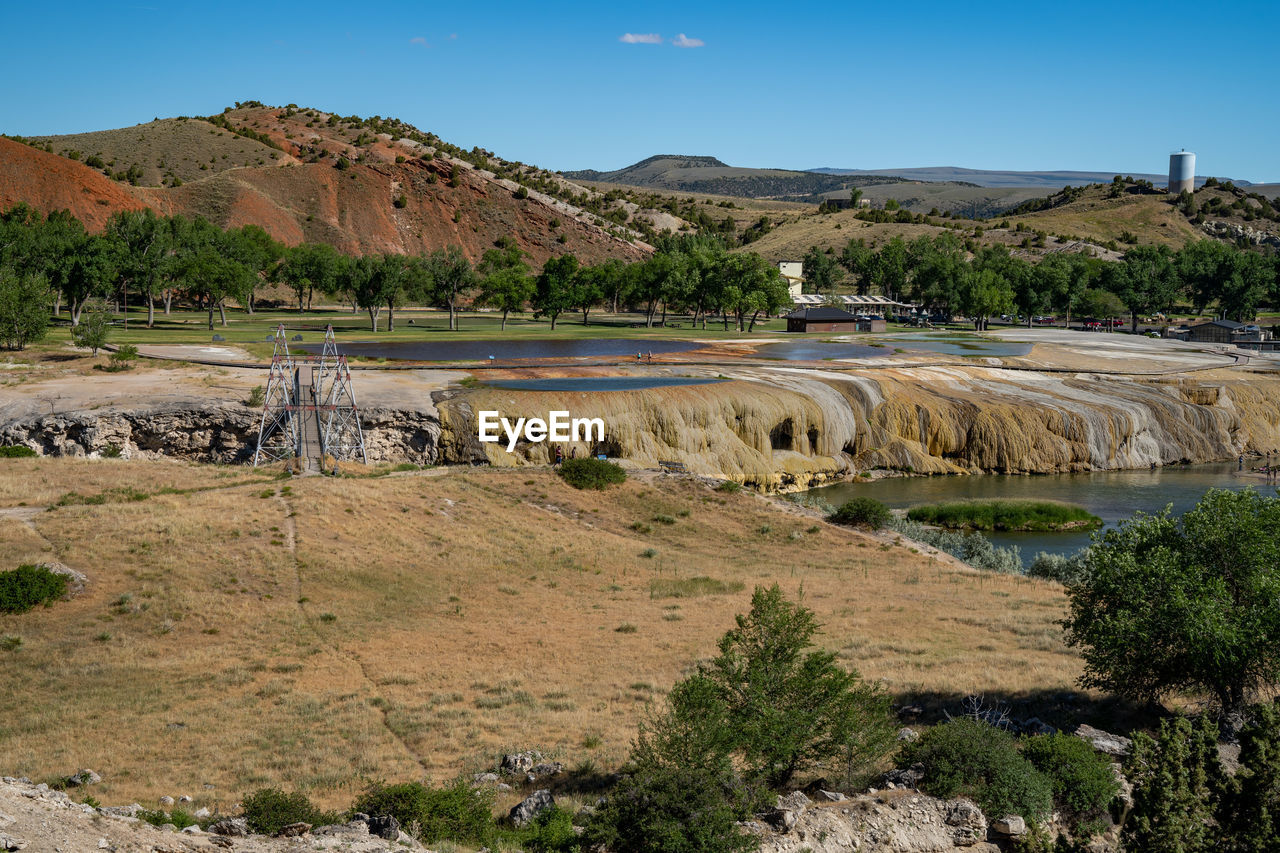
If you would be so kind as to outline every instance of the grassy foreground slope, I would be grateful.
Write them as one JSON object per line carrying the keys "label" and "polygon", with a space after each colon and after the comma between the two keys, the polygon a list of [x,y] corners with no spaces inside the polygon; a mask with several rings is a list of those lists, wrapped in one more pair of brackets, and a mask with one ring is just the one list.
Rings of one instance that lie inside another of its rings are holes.
{"label": "grassy foreground slope", "polygon": [[[704,657],[748,601],[753,585],[778,581],[792,597],[800,592],[826,625],[821,641],[900,697],[918,692],[1007,694],[1069,688],[1079,663],[1060,643],[1061,589],[1047,582],[977,573],[812,518],[752,494],[721,494],[693,481],[634,479],[603,492],[576,492],[547,471],[431,471],[361,479],[266,480],[248,470],[171,463],[42,459],[4,461],[0,473],[0,567],[55,558],[90,576],[82,596],[19,616],[0,616],[1,656],[0,769],[41,779],[91,766],[106,780],[94,793],[106,803],[188,792],[226,803],[253,788],[269,784],[305,788],[331,803],[346,803],[363,780],[445,779],[512,747],[538,747],[573,762],[590,757],[606,770],[625,757],[640,710]],[[72,490],[88,496],[124,486],[149,498],[33,511]],[[180,494],[158,493],[165,486],[212,488]],[[671,592],[710,590],[719,594],[669,598]]]}

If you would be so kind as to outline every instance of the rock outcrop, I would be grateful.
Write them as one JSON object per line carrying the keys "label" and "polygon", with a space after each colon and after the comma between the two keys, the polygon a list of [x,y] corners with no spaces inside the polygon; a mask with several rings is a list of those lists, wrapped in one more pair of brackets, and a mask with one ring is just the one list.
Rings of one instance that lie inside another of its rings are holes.
{"label": "rock outcrop", "polygon": [[761,853],[847,853],[854,850],[863,853],[996,853],[998,848],[987,841],[988,825],[979,808],[967,799],[940,800],[913,792],[889,791],[876,795],[859,795],[837,802],[805,805],[802,809],[794,799],[789,801],[790,808],[778,808],[779,815],[770,828],[758,824],[750,828],[761,837]]}
{"label": "rock outcrop", "polygon": [[511,454],[498,444],[477,442],[477,411],[489,409],[509,418],[543,416],[554,410],[571,411],[574,417],[600,417],[607,426],[605,441],[562,446],[582,454],[606,453],[652,468],[661,460],[679,460],[694,474],[738,481],[766,490],[804,489],[859,469],[890,468],[933,474],[1077,472],[1223,460],[1245,452],[1280,452],[1280,380],[1264,375],[1249,378],[1161,379],[948,367],[888,370],[860,375],[796,369],[752,372],[751,378],[708,385],[657,388],[620,393],[586,395],[576,392],[514,392],[497,389],[474,389],[440,401],[442,460],[509,466],[549,463],[553,444],[520,442]]}
{"label": "rock outcrop", "polygon": [[[1197,374],[1200,378],[1147,378],[954,367],[892,369],[862,374],[803,369],[742,369],[734,382],[596,394],[480,388],[440,394],[433,407],[361,409],[369,461],[517,466],[549,464],[556,445],[521,441],[510,454],[503,444],[478,442],[477,411],[496,410],[504,417],[545,417],[555,409],[605,421],[605,440],[560,445],[566,456],[603,453],[649,469],[666,460],[680,461],[694,475],[733,480],[770,492],[804,489],[862,470],[885,468],[934,474],[1079,472],[1234,459],[1238,454],[1280,452],[1280,377],[1264,374]],[[222,464],[249,460],[257,440],[258,414],[240,404],[175,404],[133,408],[111,407],[47,415],[28,414],[0,424],[0,444],[23,444],[47,455],[169,455]]]}
{"label": "rock outcrop", "polygon": [[[126,458],[154,454],[218,463],[246,462],[252,458],[258,434],[258,413],[236,404],[209,406],[185,406],[166,409],[107,409],[54,414],[0,425],[0,444],[28,445],[43,455],[83,457],[88,456],[118,455]],[[369,462],[410,462],[430,465],[438,461],[439,422],[427,413],[412,410],[362,409],[361,414]]]}
{"label": "rock outcrop", "polygon": [[170,823],[167,828],[151,826],[128,813],[139,807],[98,808],[75,802],[64,793],[26,779],[0,778],[0,851],[26,851],[32,853],[51,851],[147,851],[151,853],[188,853],[200,851],[228,850],[234,853],[303,853],[307,851],[343,851],[347,853],[404,853],[426,849],[401,831],[379,824],[382,834],[371,833],[371,824],[360,822],[312,828],[304,824],[293,825],[294,837],[271,838],[250,833],[243,818],[225,819],[211,825],[209,834],[191,826],[179,834]]}

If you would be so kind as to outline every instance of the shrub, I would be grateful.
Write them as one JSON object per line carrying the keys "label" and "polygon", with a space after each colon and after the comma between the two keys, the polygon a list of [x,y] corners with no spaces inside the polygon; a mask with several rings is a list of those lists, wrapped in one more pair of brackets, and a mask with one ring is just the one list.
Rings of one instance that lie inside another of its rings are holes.
{"label": "shrub", "polygon": [[947,799],[962,795],[972,798],[990,818],[1016,813],[1032,822],[1047,818],[1053,807],[1051,782],[1017,751],[1015,738],[1007,732],[973,719],[961,718],[934,727],[923,734],[918,740],[903,747],[899,755],[898,765],[905,767],[917,762],[923,765],[924,776],[919,788],[932,796]]}
{"label": "shrub", "polygon": [[885,504],[872,498],[864,497],[857,497],[846,502],[828,516],[828,520],[834,523],[851,526],[867,527],[873,530],[877,530],[888,525],[893,516]]}
{"label": "shrub", "polygon": [[465,781],[460,779],[443,788],[430,788],[416,781],[386,786],[374,785],[358,798],[352,808],[352,812],[362,812],[373,816],[392,815],[408,830],[416,826],[415,837],[425,844],[446,839],[457,842],[485,843],[494,835],[495,826],[492,814],[492,793],[484,789],[473,790]]}
{"label": "shrub", "polygon": [[42,566],[24,564],[13,570],[0,572],[0,613],[17,614],[27,612],[39,605],[48,605],[66,593],[68,579],[65,575],[57,574]]}
{"label": "shrub", "polygon": [[735,494],[742,491],[742,485],[734,481],[726,480],[715,487],[715,491],[728,494]]}
{"label": "shrub", "polygon": [[1048,778],[1051,786],[1055,805],[1075,834],[1091,835],[1105,828],[1108,807],[1119,791],[1119,785],[1108,760],[1097,753],[1089,743],[1078,737],[1058,733],[1032,737],[1024,743],[1022,754],[1034,767]]}
{"label": "shrub", "polygon": [[607,485],[624,482],[626,478],[626,471],[615,463],[593,458],[566,459],[560,466],[559,475],[570,485],[579,489],[604,489]]}
{"label": "shrub", "polygon": [[275,835],[286,826],[296,823],[307,823],[314,826],[332,824],[339,822],[338,814],[319,810],[302,791],[289,794],[274,788],[263,788],[245,797],[242,802],[243,812],[250,829],[260,834]]}
{"label": "shrub", "polygon": [[259,385],[252,388],[244,403],[247,407],[254,408],[260,407],[264,404],[265,398],[265,393],[264,386]]}
{"label": "shrub", "polygon": [[742,832],[735,822],[748,818],[761,799],[730,775],[689,768],[655,768],[649,767],[622,778],[588,822],[581,840],[585,848],[599,847],[633,853],[744,853],[757,849],[758,841]]}
{"label": "shrub", "polygon": [[139,356],[138,347],[132,344],[120,344],[115,351],[108,357],[113,366],[123,369],[128,367],[130,362],[137,360]]}
{"label": "shrub", "polygon": [[550,808],[538,814],[524,832],[519,834],[522,849],[536,853],[576,853],[581,850],[581,845],[577,834],[574,829],[572,815],[566,810],[553,804]]}
{"label": "shrub", "polygon": [[1085,548],[1071,556],[1038,552],[1025,572],[1030,576],[1054,580],[1065,585],[1080,584],[1088,577],[1088,566],[1089,550]]}
{"label": "shrub", "polygon": [[0,446],[0,458],[32,458],[38,455],[34,449],[23,445],[9,445],[7,446]]}
{"label": "shrub", "polygon": [[189,813],[181,809],[175,809],[167,815],[164,811],[142,809],[136,815],[139,819],[154,826],[159,827],[168,824],[174,825],[179,831],[186,827],[195,825],[199,822]]}

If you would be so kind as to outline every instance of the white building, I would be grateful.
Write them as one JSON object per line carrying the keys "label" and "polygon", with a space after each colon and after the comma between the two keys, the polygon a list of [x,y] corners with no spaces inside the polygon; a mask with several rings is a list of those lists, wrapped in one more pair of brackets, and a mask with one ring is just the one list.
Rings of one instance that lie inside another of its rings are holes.
{"label": "white building", "polygon": [[803,280],[803,263],[799,261],[779,261],[778,266],[779,270],[784,279],[787,281],[790,293],[793,299],[802,293]]}

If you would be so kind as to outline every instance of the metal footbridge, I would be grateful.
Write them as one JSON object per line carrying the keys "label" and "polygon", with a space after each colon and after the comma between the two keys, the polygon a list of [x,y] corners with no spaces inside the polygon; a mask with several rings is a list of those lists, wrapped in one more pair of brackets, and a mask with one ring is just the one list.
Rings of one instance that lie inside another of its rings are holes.
{"label": "metal footbridge", "polygon": [[295,356],[289,352],[284,325],[277,328],[253,465],[297,459],[305,471],[318,472],[341,461],[367,462],[364,438],[352,389],[350,372],[345,355],[338,355],[332,326],[328,326],[321,356]]}

